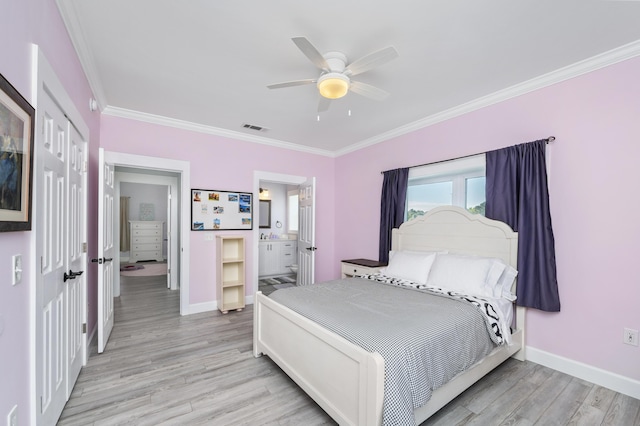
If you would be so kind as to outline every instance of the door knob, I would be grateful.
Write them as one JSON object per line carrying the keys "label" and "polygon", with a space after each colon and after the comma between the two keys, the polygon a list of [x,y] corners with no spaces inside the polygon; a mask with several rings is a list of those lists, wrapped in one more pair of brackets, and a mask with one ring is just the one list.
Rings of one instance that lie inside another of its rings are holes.
{"label": "door knob", "polygon": [[63,282],[65,282],[68,280],[74,279],[78,276],[82,275],[84,271],[75,272],[71,270],[70,269],[68,275],[67,272],[64,272],[63,277]]}

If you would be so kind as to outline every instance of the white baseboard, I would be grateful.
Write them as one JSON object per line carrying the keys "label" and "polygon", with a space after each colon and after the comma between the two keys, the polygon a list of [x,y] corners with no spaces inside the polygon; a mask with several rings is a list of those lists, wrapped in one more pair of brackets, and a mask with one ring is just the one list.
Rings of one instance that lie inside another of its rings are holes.
{"label": "white baseboard", "polygon": [[640,381],[636,380],[592,366],[527,346],[526,351],[526,359],[530,361],[595,384],[635,398],[640,400]]}
{"label": "white baseboard", "polygon": [[217,309],[217,304],[216,300],[211,302],[206,302],[195,304],[191,304],[187,305],[186,312],[182,312],[182,315],[188,315],[206,312],[213,311]]}
{"label": "white baseboard", "polygon": [[[206,312],[218,310],[217,301],[213,301],[211,302],[207,302],[195,304],[191,304],[187,306],[187,311],[182,314],[184,315],[188,315]],[[254,303],[254,295],[250,295],[245,297],[245,304],[249,305]]]}

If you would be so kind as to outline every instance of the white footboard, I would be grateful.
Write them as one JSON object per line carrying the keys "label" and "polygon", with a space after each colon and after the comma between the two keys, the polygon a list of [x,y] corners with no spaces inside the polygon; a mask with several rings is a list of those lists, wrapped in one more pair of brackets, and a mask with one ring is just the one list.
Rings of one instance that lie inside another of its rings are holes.
{"label": "white footboard", "polygon": [[381,354],[368,352],[258,292],[254,301],[254,355],[257,357],[263,354],[267,355],[335,420],[342,425],[377,425],[381,424],[384,386],[384,362]]}

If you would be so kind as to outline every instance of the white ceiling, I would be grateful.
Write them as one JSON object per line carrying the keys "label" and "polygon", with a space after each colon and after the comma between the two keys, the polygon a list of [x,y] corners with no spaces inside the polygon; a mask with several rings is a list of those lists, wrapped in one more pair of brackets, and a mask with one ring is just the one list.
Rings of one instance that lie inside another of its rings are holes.
{"label": "white ceiling", "polygon": [[[173,0],[58,0],[59,7],[102,112],[180,126],[215,134],[336,156],[422,126],[640,54],[640,1],[548,0],[490,0],[354,1],[336,0],[312,1]],[[331,103],[331,108],[317,119],[318,93],[314,85],[268,90],[267,84],[318,77],[320,72],[291,41],[291,37],[304,36],[321,52],[340,51],[351,61],[387,46],[394,46],[400,57],[373,70],[359,75],[357,79],[390,92],[390,97],[380,103],[352,93]],[[242,129],[244,123],[266,127],[264,132]]]}

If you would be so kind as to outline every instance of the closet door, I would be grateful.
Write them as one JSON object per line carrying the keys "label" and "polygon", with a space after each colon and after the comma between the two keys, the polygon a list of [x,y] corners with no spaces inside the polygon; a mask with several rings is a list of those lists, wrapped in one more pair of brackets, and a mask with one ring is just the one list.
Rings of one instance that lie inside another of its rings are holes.
{"label": "closet door", "polygon": [[43,92],[38,101],[38,121],[41,125],[36,127],[39,131],[36,150],[39,150],[40,165],[37,169],[36,189],[39,199],[36,215],[37,222],[36,251],[39,269],[36,281],[36,388],[39,399],[36,403],[39,410],[37,424],[56,424],[66,402],[69,385],[68,368],[65,342],[69,335],[67,316],[67,295],[65,291],[68,260],[66,247],[68,234],[67,219],[65,215],[68,210],[66,194],[67,180],[65,176],[69,141],[68,122],[63,113],[47,93]]}
{"label": "closet door", "polygon": [[81,369],[87,360],[86,307],[86,230],[87,202],[86,194],[87,170],[86,155],[88,130],[60,82],[42,54],[34,55],[34,63],[37,67],[37,80],[34,163],[34,255],[35,293],[33,305],[35,330],[33,375],[34,413],[33,424],[48,425],[56,423],[71,393]]}

